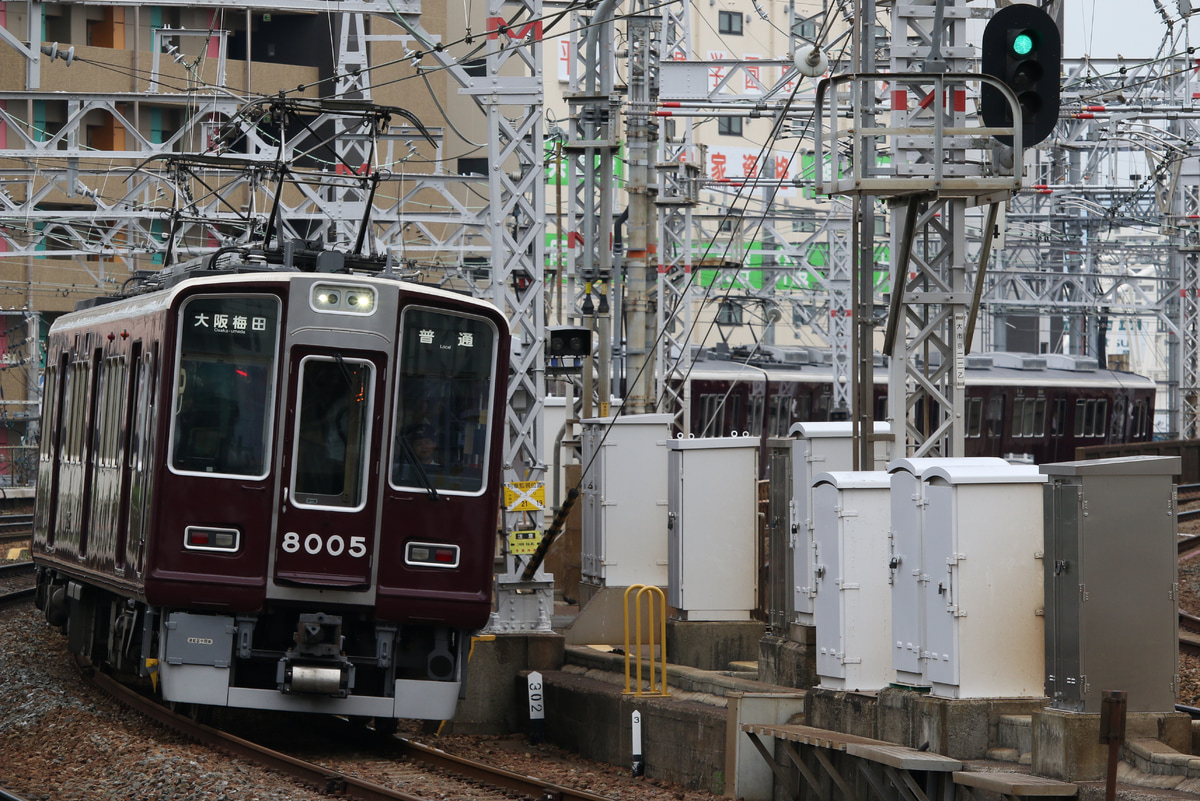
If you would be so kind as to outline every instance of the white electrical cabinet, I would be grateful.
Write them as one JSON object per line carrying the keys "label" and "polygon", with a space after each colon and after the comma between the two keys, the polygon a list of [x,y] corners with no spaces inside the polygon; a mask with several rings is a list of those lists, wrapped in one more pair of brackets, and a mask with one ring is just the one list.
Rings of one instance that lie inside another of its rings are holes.
{"label": "white electrical cabinet", "polygon": [[949,457],[945,458],[904,458],[895,460],[888,465],[891,487],[890,549],[888,559],[892,608],[892,664],[896,671],[896,683],[916,687],[929,687],[923,656],[925,637],[925,607],[923,588],[928,582],[929,571],[923,559],[922,544],[926,503],[924,481],[925,473],[935,467],[966,466],[1005,468],[1009,464],[1002,459],[990,457]]}
{"label": "white electrical cabinet", "polygon": [[1044,671],[1043,578],[1043,484],[1046,479],[1036,466],[996,466],[943,465],[925,470],[925,510],[923,556],[928,579],[922,586],[926,618],[926,674],[934,696],[953,698],[1026,698],[1043,696]]}
{"label": "white electrical cabinet", "polygon": [[[821,473],[854,470],[853,424],[849,422],[798,422],[791,427],[789,434],[792,439],[792,491],[791,512],[793,575],[795,623],[813,626],[815,589],[813,571],[813,523],[811,514],[813,478]],[[874,464],[863,466],[867,470],[881,469],[887,462],[890,443],[878,439],[874,445]],[[875,435],[890,435],[890,424],[875,423]]]}
{"label": "white electrical cabinet", "polygon": [[623,587],[638,584],[667,587],[667,443],[669,439],[672,414],[646,414],[583,420],[582,457],[586,470],[582,483],[582,535],[581,574],[585,581],[606,586]]}
{"label": "white electrical cabinet", "polygon": [[755,437],[677,439],[666,442],[668,458],[668,517],[669,569],[668,602],[682,621],[720,621],[749,620],[756,603],[757,563],[757,475],[758,441]]}
{"label": "white electrical cabinet", "polygon": [[813,480],[813,509],[815,552],[815,579],[816,665],[821,687],[869,692],[889,686],[895,675],[890,655],[891,597],[887,569],[890,480],[888,473],[881,471],[823,473]]}

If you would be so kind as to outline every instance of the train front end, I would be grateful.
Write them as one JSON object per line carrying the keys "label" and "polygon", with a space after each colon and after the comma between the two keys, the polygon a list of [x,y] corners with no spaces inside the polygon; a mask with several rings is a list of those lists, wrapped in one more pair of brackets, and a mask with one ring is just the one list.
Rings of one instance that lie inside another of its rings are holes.
{"label": "train front end", "polygon": [[[275,272],[188,280],[171,289],[154,322],[119,319],[119,303],[96,318],[91,342],[120,349],[122,329],[139,334],[139,373],[120,378],[130,384],[119,433],[105,435],[100,417],[90,421],[98,439],[123,440],[125,472],[103,485],[83,474],[84,503],[113,508],[121,558],[100,555],[101,538],[84,536],[86,554],[56,551],[51,533],[43,550],[47,618],[68,624],[72,648],[154,680],[166,702],[374,717],[449,719],[464,685],[471,636],[490,616],[509,343],[506,321],[494,307],[470,298],[402,282],[339,274]],[[99,376],[92,391],[105,395]]]}

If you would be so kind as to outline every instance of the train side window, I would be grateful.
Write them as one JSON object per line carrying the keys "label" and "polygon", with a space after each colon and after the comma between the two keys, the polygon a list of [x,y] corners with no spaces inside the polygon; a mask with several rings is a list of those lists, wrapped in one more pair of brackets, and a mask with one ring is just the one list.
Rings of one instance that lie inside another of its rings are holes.
{"label": "train side window", "polygon": [[56,365],[51,364],[47,366],[45,373],[42,408],[42,422],[40,448],[40,460],[49,461],[53,456],[55,438],[52,432],[56,432],[58,403],[57,391],[58,387],[58,370]]}
{"label": "train side window", "polygon": [[[763,431],[763,420],[765,401],[765,397],[760,394],[756,394],[750,397],[750,415],[749,428],[752,435],[758,437],[762,435]],[[773,397],[771,404],[773,408],[778,397]]]}
{"label": "train side window", "polygon": [[827,421],[829,418],[829,411],[831,399],[831,393],[827,391],[823,391],[816,399],[814,419],[818,421]]}
{"label": "train side window", "polygon": [[68,406],[65,423],[67,427],[67,439],[64,451],[64,461],[77,464],[82,462],[86,412],[88,407],[88,390],[91,367],[90,362],[78,361],[71,364],[69,375],[69,393]]}
{"label": "train side window", "polygon": [[982,430],[982,419],[983,399],[978,397],[968,398],[967,405],[967,419],[966,436],[969,438],[980,438]]}
{"label": "train side window", "polygon": [[1031,436],[1042,438],[1045,434],[1046,398],[1037,398],[1034,402]]}
{"label": "train side window", "polygon": [[1108,404],[1107,399],[1099,399],[1096,403],[1096,412],[1093,436],[1098,437],[1104,437],[1107,430],[1107,412]]}
{"label": "train side window", "polygon": [[133,366],[133,394],[132,413],[129,430],[129,445],[126,456],[126,464],[129,469],[134,470],[140,469],[142,465],[142,448],[145,441],[145,427],[148,416],[147,389],[147,372],[144,357],[135,360]]}
{"label": "train side window", "polygon": [[1085,401],[1084,410],[1083,437],[1091,437],[1095,435],[1096,427],[1096,413],[1097,403],[1095,399],[1089,399]]}
{"label": "train side window", "polygon": [[1022,428],[1023,436],[1030,437],[1034,435],[1034,426],[1035,410],[1037,402],[1036,399],[1026,399],[1022,411]]}
{"label": "train side window", "polygon": [[1054,401],[1052,418],[1051,423],[1051,435],[1055,437],[1061,437],[1065,434],[1066,426],[1066,401],[1062,398],[1056,398]]}
{"label": "train side window", "polygon": [[1085,399],[1077,399],[1075,409],[1074,434],[1076,438],[1085,436],[1088,401]]}
{"label": "train side window", "polygon": [[794,403],[794,399],[785,395],[776,397],[777,408],[774,420],[773,436],[780,437],[785,437],[790,429],[792,418],[792,412]]}
{"label": "train side window", "polygon": [[812,420],[811,411],[812,413],[812,399],[810,395],[804,394],[797,398],[796,407],[796,421],[807,422]]}
{"label": "train side window", "polygon": [[1023,422],[1025,417],[1024,412],[1026,401],[1023,397],[1014,399],[1011,432],[1012,437],[1020,437],[1024,436]]}
{"label": "train side window", "polygon": [[125,404],[125,357],[119,356],[103,360],[100,381],[100,397],[99,412],[95,425],[95,447],[94,462],[101,467],[115,467],[119,465],[120,431],[124,428],[123,415]]}
{"label": "train side window", "polygon": [[716,436],[723,423],[723,396],[715,393],[709,393],[701,396],[701,430],[699,436],[704,437]]}
{"label": "train side window", "polygon": [[180,310],[177,367],[175,379],[170,464],[175,471],[214,475],[232,475],[262,478],[267,476],[276,385],[280,301],[273,295],[199,295],[187,299]]}
{"label": "train side window", "polygon": [[1132,413],[1133,423],[1133,438],[1138,439],[1142,438],[1148,433],[1146,430],[1147,408],[1146,403],[1141,400],[1135,400]]}
{"label": "train side window", "polygon": [[[402,312],[392,455],[392,484],[422,489],[426,486],[413,462],[415,456],[426,478],[440,491],[481,493],[487,482],[486,467],[490,457],[490,429],[503,423],[503,413],[493,420],[497,333],[491,322],[482,318],[412,306]],[[425,461],[431,449],[433,462]]]}
{"label": "train side window", "polygon": [[1005,395],[1001,394],[989,397],[986,419],[987,425],[987,436],[991,438],[1000,437],[1002,434]]}

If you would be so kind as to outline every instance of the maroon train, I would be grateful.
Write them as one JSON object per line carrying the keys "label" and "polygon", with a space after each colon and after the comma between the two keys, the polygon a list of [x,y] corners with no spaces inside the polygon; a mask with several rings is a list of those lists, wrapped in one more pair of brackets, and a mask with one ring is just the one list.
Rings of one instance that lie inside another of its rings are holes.
{"label": "maroon train", "polygon": [[361,272],[365,264],[330,272],[319,254],[303,251],[278,264],[272,252],[214,270],[209,261],[153,275],[124,297],[106,299],[57,320],[49,332],[33,551],[38,571],[38,605],[52,624],[64,627],[70,648],[117,672],[153,679],[164,700],[178,704],[287,710],[373,717],[383,726],[398,718],[450,719],[464,683],[470,635],[490,617],[509,340],[507,321],[493,306],[470,298]]}
{"label": "maroon train", "polygon": [[[965,455],[1006,457],[1039,464],[1074,459],[1076,446],[1148,441],[1152,438],[1155,386],[1152,380],[1132,373],[1100,369],[1094,359],[1054,354],[989,353],[968,355],[966,364]],[[794,422],[830,420],[833,372],[821,349],[790,349],[759,346],[750,362],[735,350],[722,357],[707,353],[696,362],[688,378],[690,433],[699,436],[724,436],[733,431],[764,437],[785,437]],[[876,369],[875,418],[888,419],[886,368]]]}

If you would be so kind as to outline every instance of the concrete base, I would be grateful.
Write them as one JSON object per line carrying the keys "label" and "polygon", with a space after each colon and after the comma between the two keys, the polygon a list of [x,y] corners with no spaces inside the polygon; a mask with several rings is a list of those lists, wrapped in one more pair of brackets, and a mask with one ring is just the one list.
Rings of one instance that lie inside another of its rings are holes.
{"label": "concrete base", "polygon": [[1002,715],[1030,715],[1044,706],[1046,699],[944,699],[905,689],[887,688],[877,693],[853,693],[816,688],[808,693],[806,708],[808,725],[924,749],[956,759],[981,759],[986,757],[989,749],[1000,745],[999,728]]}
{"label": "concrete base", "polygon": [[[1066,781],[1097,781],[1105,778],[1108,747],[1099,743],[1099,714],[1088,714],[1045,708],[1036,712],[1033,717],[1032,771],[1036,774]],[[1187,713],[1166,713],[1128,713],[1126,719],[1126,741],[1143,738],[1156,740],[1181,753],[1190,753],[1193,727]]]}
{"label": "concrete base", "polygon": [[815,686],[818,681],[816,670],[815,627],[793,625],[788,638],[768,634],[759,641],[758,662],[759,680],[766,683],[805,689]]}
{"label": "concrete base", "polygon": [[667,620],[667,662],[707,670],[728,670],[731,662],[757,660],[759,652],[758,644],[765,632],[765,624],[757,621],[683,621],[673,618]]}
{"label": "concrete base", "polygon": [[[644,598],[639,604],[636,592],[631,592],[628,599],[624,596],[628,588],[623,586],[605,587],[583,584],[580,588],[586,590],[580,611],[563,631],[569,645],[592,645],[605,644],[617,647],[623,646],[627,635],[632,647],[636,642],[637,624],[634,612],[642,617],[641,628],[643,644],[652,638],[657,646],[661,646],[661,626],[664,615],[669,616],[673,610],[669,607],[663,610],[663,603],[654,602],[654,612],[655,622],[651,622],[649,615],[649,598]],[[626,609],[629,613],[628,625],[630,629],[626,632]]]}
{"label": "concrete base", "polygon": [[642,721],[642,752],[646,776],[721,795],[726,792],[726,709],[719,707],[675,698],[623,695],[619,686],[597,678],[563,672],[543,672],[546,708],[546,734],[549,742],[587,758],[616,765],[632,765],[632,714],[638,710]]}
{"label": "concrete base", "polygon": [[503,634],[475,639],[471,655],[467,680],[466,697],[459,702],[455,719],[447,724],[447,731],[464,734],[505,734],[516,731],[524,731],[529,716],[524,692],[515,691],[518,683],[523,687],[522,672],[559,670],[564,662],[564,639],[561,635],[544,633]]}

